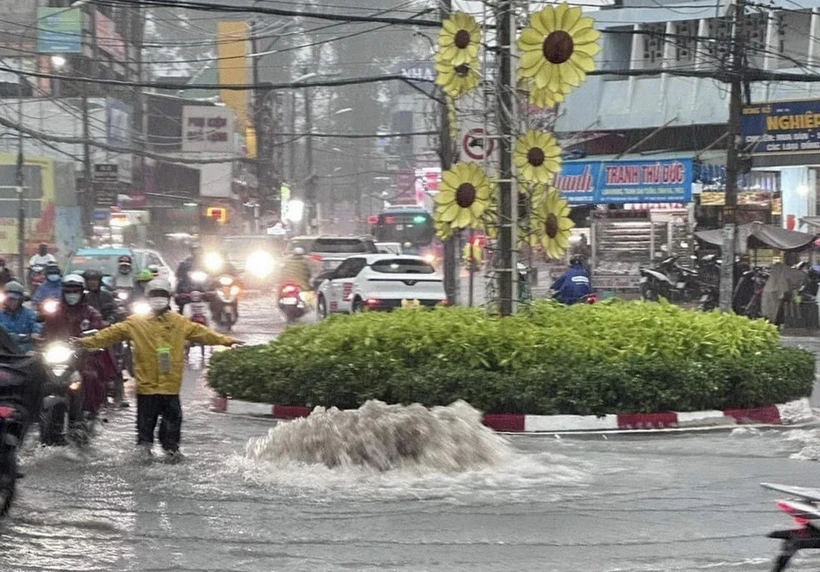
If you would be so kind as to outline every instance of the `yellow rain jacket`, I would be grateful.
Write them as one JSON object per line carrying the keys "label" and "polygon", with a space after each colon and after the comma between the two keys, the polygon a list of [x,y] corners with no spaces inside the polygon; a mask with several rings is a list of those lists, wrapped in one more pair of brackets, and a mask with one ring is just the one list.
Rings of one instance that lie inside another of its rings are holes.
{"label": "yellow rain jacket", "polygon": [[[177,313],[169,310],[161,315],[141,316],[133,315],[126,320],[105,329],[93,336],[81,340],[82,346],[87,349],[101,349],[128,340],[133,344],[134,373],[137,385],[137,393],[143,395],[159,394],[164,395],[179,395],[181,387],[185,360],[184,353],[186,340],[209,345],[231,345],[234,339],[224,336],[196,323]],[[160,353],[166,350],[170,355],[170,368],[167,374],[160,373]]]}

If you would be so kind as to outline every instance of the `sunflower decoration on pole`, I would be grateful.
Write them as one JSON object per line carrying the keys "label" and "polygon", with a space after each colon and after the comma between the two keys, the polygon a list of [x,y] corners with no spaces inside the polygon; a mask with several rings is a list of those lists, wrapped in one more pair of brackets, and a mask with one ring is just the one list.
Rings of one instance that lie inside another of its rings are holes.
{"label": "sunflower decoration on pole", "polygon": [[560,258],[569,246],[570,231],[574,226],[574,222],[569,218],[570,210],[567,200],[562,197],[560,192],[555,189],[551,189],[546,192],[546,197],[532,214],[533,232],[530,238],[531,244],[535,246],[540,244],[551,258]]}
{"label": "sunflower decoration on pole", "polygon": [[521,53],[519,64],[519,78],[529,83],[530,102],[540,107],[553,107],[564,100],[566,95],[585,81],[587,74],[595,69],[594,57],[600,50],[599,44],[600,32],[594,29],[594,19],[583,16],[581,7],[571,7],[567,4],[548,5],[530,17],[529,26],[523,30],[518,40],[518,46]]}
{"label": "sunflower decoration on pole", "polygon": [[483,227],[482,219],[490,204],[491,197],[494,193],[494,184],[479,166],[471,163],[458,163],[451,169],[443,173],[439,192],[434,199],[436,205],[434,221],[440,233],[457,229]]}

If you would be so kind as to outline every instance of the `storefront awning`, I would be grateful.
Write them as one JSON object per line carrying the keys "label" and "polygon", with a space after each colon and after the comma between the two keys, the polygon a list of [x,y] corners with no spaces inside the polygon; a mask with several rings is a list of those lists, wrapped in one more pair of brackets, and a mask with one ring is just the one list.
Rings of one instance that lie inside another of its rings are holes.
{"label": "storefront awning", "polygon": [[[776,226],[756,222],[737,226],[735,248],[737,253],[744,253],[751,249],[772,248],[784,251],[795,251],[802,250],[812,245],[818,235],[783,229]],[[723,229],[697,231],[694,236],[700,240],[711,245],[722,246],[723,242]]]}

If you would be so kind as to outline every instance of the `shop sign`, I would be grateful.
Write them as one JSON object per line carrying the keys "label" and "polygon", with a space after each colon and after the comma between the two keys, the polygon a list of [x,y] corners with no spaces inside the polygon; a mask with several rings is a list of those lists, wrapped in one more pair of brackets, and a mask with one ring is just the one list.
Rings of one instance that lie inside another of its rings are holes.
{"label": "shop sign", "polygon": [[802,100],[804,101],[774,102],[743,106],[741,118],[741,135],[749,153],[759,155],[814,153],[820,152],[820,100]]}
{"label": "shop sign", "polygon": [[182,148],[183,152],[232,152],[232,134],[234,130],[233,117],[230,108],[223,106],[183,106],[183,135]]}
{"label": "shop sign", "polygon": [[126,45],[123,36],[116,31],[116,26],[114,22],[99,11],[94,14],[95,20],[95,30],[97,45],[117,61],[124,62],[126,58]]}
{"label": "shop sign", "polygon": [[578,162],[565,162],[562,167],[562,173],[556,177],[554,186],[561,191],[571,204],[617,204],[640,203],[691,203],[693,168],[693,161],[688,159],[679,159],[648,161]]}
{"label": "shop sign", "polygon": [[38,52],[42,54],[74,54],[82,52],[82,41],[83,37],[82,24],[82,15],[79,9],[70,9],[63,7],[38,7],[37,12],[37,28],[38,36],[37,40]]}

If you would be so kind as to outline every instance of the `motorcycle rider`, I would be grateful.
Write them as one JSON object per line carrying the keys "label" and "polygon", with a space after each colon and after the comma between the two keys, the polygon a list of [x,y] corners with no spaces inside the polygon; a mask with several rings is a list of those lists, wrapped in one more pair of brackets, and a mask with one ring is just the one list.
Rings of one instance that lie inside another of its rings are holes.
{"label": "motorcycle rider", "polygon": [[[62,295],[59,309],[55,314],[46,316],[43,335],[47,341],[60,341],[82,336],[86,330],[100,330],[105,326],[101,314],[85,300],[85,280],[79,274],[68,274],[62,280]],[[107,400],[105,381],[116,377],[116,367],[108,351],[97,354],[88,354],[83,357],[79,369],[84,385],[85,410],[95,415]]]}
{"label": "motorcycle rider", "polygon": [[191,276],[191,272],[204,271],[204,257],[202,248],[199,245],[195,244],[191,246],[191,255],[179,264],[176,274],[177,278],[177,287],[175,300],[180,314],[184,314],[184,308],[187,303],[182,295],[190,292],[194,287]]}
{"label": "motorcycle rider", "polygon": [[116,303],[113,294],[102,286],[102,272],[95,269],[84,271],[84,277],[86,284],[86,302],[98,311],[105,322],[112,323],[116,320]]}
{"label": "motorcycle rider", "polygon": [[62,273],[56,262],[52,262],[47,265],[45,271],[46,280],[41,286],[37,288],[32,300],[34,306],[38,308],[43,301],[47,299],[60,299],[62,291]]}
{"label": "motorcycle rider", "polygon": [[569,305],[575,304],[592,293],[590,275],[585,265],[583,256],[573,255],[570,259],[570,268],[563,274],[552,284],[551,288],[555,293],[553,297],[558,301],[564,304]]}
{"label": "motorcycle rider", "polygon": [[291,282],[299,285],[303,290],[311,290],[311,272],[309,264],[305,255],[305,250],[301,247],[295,247],[290,255],[286,260],[281,272],[281,283]]}
{"label": "motorcycle rider", "polygon": [[42,266],[47,266],[50,264],[56,264],[57,260],[55,256],[49,252],[49,245],[45,243],[41,243],[38,248],[38,252],[30,258],[29,264],[29,268],[39,265]]}
{"label": "motorcycle rider", "polygon": [[0,286],[4,285],[15,279],[10,269],[6,265],[6,261],[4,257],[0,257]]}
{"label": "motorcycle rider", "polygon": [[[228,261],[227,251],[221,250],[220,255],[222,262],[219,269],[218,276],[229,276],[233,278],[235,285],[239,285],[239,276],[240,274],[234,265]],[[219,316],[222,310],[222,303],[216,294],[211,296],[210,305],[210,310],[213,317]],[[238,301],[235,300],[233,304],[234,314],[235,319],[238,320]],[[215,279],[211,288],[218,289],[222,287]]]}
{"label": "motorcycle rider", "polygon": [[4,290],[5,294],[2,312],[0,312],[0,326],[17,339],[17,344],[21,352],[25,353],[32,350],[34,338],[42,333],[42,325],[37,320],[36,313],[32,310],[23,306],[25,291],[23,285],[15,281],[6,282]]}
{"label": "motorcycle rider", "polygon": [[128,340],[133,343],[135,376],[137,385],[137,421],[138,429],[137,444],[145,457],[150,457],[158,418],[162,418],[159,427],[159,439],[169,462],[179,462],[182,458],[179,448],[181,434],[182,412],[179,394],[183,377],[185,341],[191,341],[204,344],[232,346],[242,344],[237,340],[217,333],[170,310],[171,287],[167,280],[155,279],[147,285],[148,299],[152,309],[151,317],[132,316],[125,321],[106,329],[91,337],[72,340],[87,349],[102,348]]}
{"label": "motorcycle rider", "polygon": [[131,256],[127,255],[121,255],[118,260],[118,272],[114,279],[114,289],[122,289],[133,290],[134,286],[134,277],[132,271],[133,269]]}

